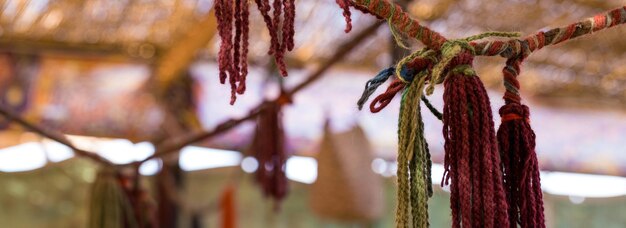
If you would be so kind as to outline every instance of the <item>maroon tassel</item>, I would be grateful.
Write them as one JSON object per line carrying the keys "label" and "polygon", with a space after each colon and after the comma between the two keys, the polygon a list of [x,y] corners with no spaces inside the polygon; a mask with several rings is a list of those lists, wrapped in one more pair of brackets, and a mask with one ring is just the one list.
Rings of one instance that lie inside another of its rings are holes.
{"label": "maroon tassel", "polygon": [[295,0],[274,0],[273,5],[273,19],[270,15],[270,5],[269,0],[255,0],[260,12],[263,17],[271,37],[270,48],[267,54],[274,55],[275,61],[283,77],[288,75],[285,62],[284,61],[284,55],[287,50],[291,51],[294,48],[295,16],[296,11],[295,6]]}
{"label": "maroon tassel", "polygon": [[[231,88],[231,97],[230,104],[234,104],[236,100],[236,93],[243,94],[245,91],[245,81],[247,74],[247,63],[249,22],[248,2],[245,0],[215,0],[215,10],[218,23],[218,33],[221,39],[220,49],[218,59],[219,73],[220,83],[225,84],[227,78]],[[233,23],[235,28],[233,37]]]}
{"label": "maroon tassel", "polygon": [[[445,88],[444,95],[443,132],[445,140],[445,157],[444,161],[445,171],[443,184],[450,184],[451,195],[452,227],[509,227],[509,222],[507,216],[507,204],[501,175],[500,162],[494,130],[494,126],[490,104],[486,91],[479,78],[475,75],[465,75],[467,71],[452,69],[444,83]],[[463,67],[470,68],[474,57],[466,52],[462,52],[452,60],[451,66],[457,68]]]}
{"label": "maroon tassel", "polygon": [[520,87],[517,78],[523,58],[514,58],[508,60],[506,66],[503,70],[504,79],[506,90],[504,98],[506,104],[499,111],[502,121],[497,133],[504,174],[504,182],[507,193],[508,209],[510,227],[517,227],[517,223],[522,227],[545,227],[544,211],[537,156],[535,152],[535,134],[530,125],[529,120],[529,108],[525,105],[521,104],[521,98],[518,91]]}
{"label": "maroon tassel", "polygon": [[[245,82],[248,74],[248,65],[247,60],[249,41],[249,4],[248,0],[215,0],[215,13],[218,23],[218,33],[221,39],[220,50],[218,56],[219,76],[221,84],[225,84],[227,80],[231,87],[231,97],[230,104],[234,104],[236,100],[236,94],[242,94],[246,91],[246,86]],[[255,0],[269,31],[271,39],[269,54],[273,55],[282,75],[287,77],[287,69],[284,60],[284,55],[286,51],[290,51],[294,48],[295,18],[295,0],[274,0],[273,5],[273,19],[270,15],[271,6],[268,0]]]}
{"label": "maroon tassel", "polygon": [[282,128],[281,117],[281,105],[276,102],[268,102],[263,107],[258,117],[256,133],[252,147],[252,151],[259,164],[256,173],[256,180],[260,185],[265,196],[273,198],[276,204],[277,209],[280,201],[286,196],[288,189],[288,181],[285,172],[285,166],[288,156],[285,149],[284,133]]}

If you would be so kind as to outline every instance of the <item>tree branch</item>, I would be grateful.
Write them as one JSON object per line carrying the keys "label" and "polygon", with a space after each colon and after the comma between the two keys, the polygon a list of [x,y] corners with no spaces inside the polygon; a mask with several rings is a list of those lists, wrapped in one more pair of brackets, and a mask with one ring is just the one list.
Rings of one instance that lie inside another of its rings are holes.
{"label": "tree branch", "polygon": [[[266,102],[263,102],[253,109],[247,116],[236,119],[230,119],[220,124],[211,131],[195,133],[191,135],[182,136],[167,140],[164,142],[162,147],[158,148],[156,152],[151,156],[139,162],[140,164],[152,159],[165,156],[177,152],[184,147],[191,144],[200,142],[207,139],[214,137],[235,127],[242,123],[254,118],[259,114]],[[350,40],[341,45],[337,52],[317,69],[308,76],[306,80],[295,86],[291,90],[285,91],[286,95],[291,96],[321,78],[328,69],[338,62],[353,50],[380,27],[385,22],[378,21],[365,29],[356,35]],[[277,102],[280,97],[273,101]]]}
{"label": "tree branch", "polygon": [[7,119],[15,122],[27,129],[38,134],[46,137],[62,144],[70,148],[74,151],[77,156],[86,157],[94,161],[104,165],[108,165],[112,166],[114,164],[112,162],[94,152],[87,151],[80,149],[75,146],[61,133],[57,132],[27,121],[14,112],[4,105],[0,104],[0,114],[6,117]]}

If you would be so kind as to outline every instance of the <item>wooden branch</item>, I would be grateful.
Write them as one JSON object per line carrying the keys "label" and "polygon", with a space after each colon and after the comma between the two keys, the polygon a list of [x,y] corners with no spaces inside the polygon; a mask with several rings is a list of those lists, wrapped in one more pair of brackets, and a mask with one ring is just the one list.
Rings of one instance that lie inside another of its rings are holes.
{"label": "wooden branch", "polygon": [[[220,124],[211,131],[195,133],[191,135],[183,136],[171,139],[164,142],[162,147],[158,148],[153,155],[137,163],[140,164],[146,162],[152,159],[162,157],[177,152],[185,146],[205,140],[214,137],[235,127],[242,123],[254,118],[259,114],[266,102],[263,102],[253,109],[247,116],[236,119],[231,119]],[[344,43],[333,56],[316,70],[308,76],[306,80],[289,90],[284,93],[291,96],[322,77],[328,69],[338,62],[353,50],[380,27],[385,22],[379,21],[364,29],[352,39]],[[277,102],[281,97],[275,99],[273,102]]]}
{"label": "wooden branch", "polygon": [[[132,163],[127,165],[138,165],[155,158],[162,157],[177,152],[185,146],[192,144],[214,137],[235,127],[242,123],[255,118],[259,114],[266,102],[260,104],[255,108],[245,117],[235,119],[231,119],[220,124],[211,131],[205,132],[205,131],[171,139],[164,142],[162,147],[157,148],[154,154],[141,161]],[[380,27],[384,23],[380,21],[371,25],[362,31],[349,41],[345,42],[332,57],[323,64],[315,71],[309,75],[307,79],[290,90],[285,92],[288,95],[293,95],[317,80],[331,67],[338,62],[353,50]],[[96,153],[83,150],[76,147],[62,134],[29,122],[25,120],[5,106],[0,104],[0,114],[4,116],[8,119],[14,121],[27,129],[65,145],[75,151],[76,155],[88,158],[103,165],[115,165],[105,158],[100,156]],[[272,102],[278,101],[278,98]]]}
{"label": "wooden branch", "polygon": [[[179,137],[173,138],[164,142],[162,147],[157,148],[157,151],[152,155],[139,162],[139,163],[143,163],[149,160],[167,155],[172,153],[177,152],[184,147],[188,145],[193,144],[218,135],[231,129],[246,121],[254,118],[260,113],[260,109],[256,108],[246,116],[241,118],[235,119],[230,119],[220,124],[211,131],[205,131]],[[262,105],[258,106],[261,107]]]}
{"label": "wooden branch", "polygon": [[7,119],[15,122],[27,129],[38,134],[53,140],[62,144],[70,148],[74,151],[76,155],[82,157],[86,157],[98,163],[111,166],[114,165],[112,162],[96,153],[80,149],[75,146],[62,134],[38,125],[27,121],[14,112],[9,108],[4,105],[0,105],[0,114],[6,117]]}

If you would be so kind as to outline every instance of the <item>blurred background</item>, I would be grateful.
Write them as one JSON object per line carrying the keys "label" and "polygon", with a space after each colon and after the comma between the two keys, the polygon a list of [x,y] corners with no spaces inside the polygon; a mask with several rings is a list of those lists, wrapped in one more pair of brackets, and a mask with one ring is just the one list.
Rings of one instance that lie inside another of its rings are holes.
{"label": "blurred background", "polygon": [[[342,45],[351,41],[359,32],[375,23],[377,19],[353,10],[354,32],[344,34],[345,20],[334,0],[296,0],[295,50],[285,55],[290,76],[280,79],[271,57],[267,55],[270,37],[255,4],[251,4],[248,91],[230,106],[230,86],[219,84],[216,57],[220,44],[211,0],[0,0],[0,102],[29,121],[63,133],[79,148],[95,152],[117,164],[125,164],[145,159],[155,152],[155,145],[167,138],[203,129],[209,130],[229,118],[243,117],[260,102],[277,96],[281,87],[290,88],[324,65]],[[223,192],[234,186],[238,227],[392,227],[394,217],[398,98],[381,112],[358,111],[356,104],[366,81],[403,54],[395,46],[388,27],[384,24],[373,32],[344,58],[334,62],[323,78],[293,97],[293,104],[285,107],[283,119],[287,151],[292,155],[285,166],[291,192],[278,208],[260,192],[253,179],[258,163],[248,152],[255,126],[250,122],[209,140],[183,148],[177,156],[151,160],[139,167],[143,183],[156,205],[171,204],[173,209],[168,227],[219,227]],[[538,51],[525,62],[520,78],[523,96],[531,111],[532,125],[537,135],[537,146],[548,227],[626,227],[626,55],[626,29],[618,27]],[[75,155],[70,148],[26,130],[1,118],[0,129],[0,227],[86,227],[89,208],[89,193],[99,168],[97,164]],[[450,38],[459,38],[487,31],[519,31],[525,34],[567,24],[626,4],[623,0],[417,0],[401,2],[413,17]],[[424,110],[426,137],[433,155],[435,196],[429,201],[432,227],[449,227],[450,214],[447,188],[441,188],[443,153],[442,123]],[[476,70],[489,90],[494,114],[503,103],[502,58],[476,58]],[[345,214],[319,211],[334,202],[324,202],[324,191],[351,196],[344,208],[343,213],[361,215],[345,219]],[[170,183],[164,200],[159,197],[159,174],[164,169],[174,170],[176,178]],[[318,170],[325,167],[348,182],[318,181]],[[161,85],[165,95],[154,95],[152,83],[174,77],[173,83]],[[443,108],[441,87],[430,98],[436,107]],[[422,47],[416,43],[410,43],[413,51]]]}

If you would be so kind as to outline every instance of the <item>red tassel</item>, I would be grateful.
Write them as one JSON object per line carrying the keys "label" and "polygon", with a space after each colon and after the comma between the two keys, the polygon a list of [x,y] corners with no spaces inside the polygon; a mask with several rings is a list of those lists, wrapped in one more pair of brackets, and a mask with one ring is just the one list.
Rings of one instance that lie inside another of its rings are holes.
{"label": "red tassel", "polygon": [[240,17],[240,26],[238,26],[238,30],[240,30],[241,36],[241,52],[238,58],[240,66],[239,83],[238,87],[236,92],[239,94],[243,94],[246,89],[246,80],[248,72],[248,62],[247,62],[249,42],[249,5],[248,0],[242,0],[239,5]]}
{"label": "red tassel", "polygon": [[[263,17],[270,34],[271,39],[268,54],[274,55],[275,61],[283,77],[288,75],[285,62],[284,61],[284,55],[287,50],[292,50],[294,46],[293,38],[295,31],[294,27],[295,25],[295,14],[296,12],[294,0],[274,0],[273,5],[273,18],[269,15],[270,9],[270,5],[269,0],[255,0],[256,3]],[[281,19],[281,14],[283,15]]]}
{"label": "red tassel", "polygon": [[[220,50],[218,56],[219,76],[221,84],[226,84],[227,78],[231,88],[231,106],[236,100],[236,94],[243,94],[246,89],[246,80],[248,72],[248,65],[247,60],[249,41],[249,5],[248,0],[215,0],[215,10],[218,23],[218,33],[221,39]],[[255,0],[269,31],[271,39],[269,54],[273,55],[282,75],[287,77],[287,69],[284,60],[284,55],[287,50],[291,51],[294,47],[295,4],[295,0],[275,0],[273,3],[273,19],[270,15],[271,6],[268,0]]]}
{"label": "red tassel", "polygon": [[518,92],[520,87],[517,78],[523,58],[508,59],[505,69],[503,69],[506,91],[504,98],[506,104],[500,108],[499,112],[502,118],[502,122],[498,130],[498,140],[504,174],[504,182],[507,193],[509,221],[511,227],[517,227],[517,223],[522,227],[545,227],[545,220],[543,212],[543,204],[537,156],[535,152],[535,134],[530,125],[529,120],[529,110],[527,106],[521,104],[521,98]]}
{"label": "red tassel", "polygon": [[281,121],[281,105],[275,102],[266,103],[258,117],[256,134],[253,142],[252,149],[259,165],[256,174],[256,179],[264,192],[265,196],[273,198],[276,203],[276,208],[278,208],[279,202],[286,196],[288,189],[288,181],[285,172],[285,164],[288,158],[284,144],[284,134]]}
{"label": "red tassel", "polygon": [[[445,140],[444,180],[443,184],[450,184],[451,193],[452,227],[508,227],[507,206],[500,168],[500,159],[498,154],[491,109],[489,99],[480,79],[475,75],[467,75],[453,70],[445,80],[443,123],[444,127],[443,132]],[[452,60],[451,66],[472,65],[473,55],[464,52]]]}
{"label": "red tassel", "polygon": [[220,200],[221,226],[223,228],[233,228],[237,227],[236,220],[237,222],[236,201],[236,187],[230,184],[224,191],[221,196]]}

